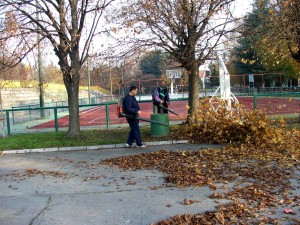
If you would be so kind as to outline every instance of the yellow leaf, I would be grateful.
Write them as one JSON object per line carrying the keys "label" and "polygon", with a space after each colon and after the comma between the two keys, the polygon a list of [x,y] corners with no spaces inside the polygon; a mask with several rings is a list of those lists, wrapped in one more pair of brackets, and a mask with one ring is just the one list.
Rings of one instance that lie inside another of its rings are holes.
{"label": "yellow leaf", "polygon": [[257,129],[257,127],[253,125],[252,127],[251,125],[251,130],[256,131]]}

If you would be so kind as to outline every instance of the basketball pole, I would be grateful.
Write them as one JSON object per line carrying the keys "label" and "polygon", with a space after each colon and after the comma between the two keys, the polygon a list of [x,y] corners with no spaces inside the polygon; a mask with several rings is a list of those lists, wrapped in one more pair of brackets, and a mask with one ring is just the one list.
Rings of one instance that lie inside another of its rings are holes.
{"label": "basketball pole", "polygon": [[219,91],[221,100],[226,101],[227,103],[227,107],[230,111],[231,109],[231,101],[233,100],[236,102],[238,102],[238,100],[233,94],[231,91],[230,86],[230,75],[227,69],[222,57],[219,55],[218,54],[219,68],[219,77],[220,85],[213,95],[210,101],[210,103]]}
{"label": "basketball pole", "polygon": [[174,94],[174,90],[173,85],[174,81],[172,77],[171,79],[171,97],[173,100]]}
{"label": "basketball pole", "polygon": [[171,95],[172,100],[174,97],[174,84],[176,77],[177,79],[181,78],[181,70],[177,69],[179,70],[166,70],[166,73],[167,77],[171,80],[171,91],[170,89]]}

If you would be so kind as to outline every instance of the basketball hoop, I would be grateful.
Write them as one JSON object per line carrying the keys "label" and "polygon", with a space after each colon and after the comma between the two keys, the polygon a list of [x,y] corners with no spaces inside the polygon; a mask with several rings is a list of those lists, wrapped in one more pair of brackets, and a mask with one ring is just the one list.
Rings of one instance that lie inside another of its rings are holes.
{"label": "basketball hoop", "polygon": [[166,70],[166,74],[167,78],[172,79],[180,79],[181,77],[181,70]]}

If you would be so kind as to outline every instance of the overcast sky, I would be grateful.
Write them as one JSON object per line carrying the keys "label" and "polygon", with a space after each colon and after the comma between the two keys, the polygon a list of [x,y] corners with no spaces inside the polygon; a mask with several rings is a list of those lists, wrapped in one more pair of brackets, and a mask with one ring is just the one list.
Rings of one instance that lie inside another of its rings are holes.
{"label": "overcast sky", "polygon": [[[233,15],[237,17],[239,17],[243,16],[252,10],[252,4],[254,0],[237,0],[233,3],[232,8],[233,6]],[[52,49],[52,47],[49,47],[49,51],[47,47],[46,47],[45,51],[43,51],[44,58],[50,59],[48,60],[43,60],[44,62],[48,62],[48,63],[52,62],[56,65],[58,66],[57,63],[58,61]],[[28,59],[29,59],[31,66],[33,63],[32,57],[28,56],[27,60]],[[28,64],[28,60],[26,63],[26,61],[23,63]]]}
{"label": "overcast sky", "polygon": [[244,15],[252,10],[252,6],[251,4],[255,1],[253,0],[236,0],[236,2],[234,2],[235,9],[234,11],[234,15],[241,16],[239,15]]}

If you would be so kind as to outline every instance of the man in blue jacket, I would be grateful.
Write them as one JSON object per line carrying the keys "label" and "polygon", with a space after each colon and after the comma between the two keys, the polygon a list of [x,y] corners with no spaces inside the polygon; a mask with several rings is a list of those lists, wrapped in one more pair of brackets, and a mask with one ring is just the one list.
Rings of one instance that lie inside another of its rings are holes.
{"label": "man in blue jacket", "polygon": [[160,113],[168,113],[168,110],[164,109],[158,106],[162,105],[166,108],[168,108],[168,107],[170,103],[169,91],[167,87],[165,86],[165,82],[163,81],[162,80],[160,84],[154,91],[152,97],[153,104],[157,107],[157,112]]}
{"label": "man in blue jacket", "polygon": [[126,145],[129,149],[132,145],[134,141],[134,139],[136,140],[136,144],[138,148],[142,148],[146,147],[142,142],[141,135],[139,127],[139,121],[137,118],[141,113],[139,105],[135,97],[136,96],[138,92],[138,88],[136,86],[132,86],[131,85],[129,94],[127,94],[123,100],[123,105],[124,113],[129,116],[125,116],[130,127],[130,130],[128,138]]}

